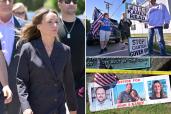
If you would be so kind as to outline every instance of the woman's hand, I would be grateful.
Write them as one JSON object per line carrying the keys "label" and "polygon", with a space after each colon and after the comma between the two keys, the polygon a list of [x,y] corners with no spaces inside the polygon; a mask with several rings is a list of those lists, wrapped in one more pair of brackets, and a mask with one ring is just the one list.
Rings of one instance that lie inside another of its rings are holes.
{"label": "woman's hand", "polygon": [[77,111],[70,111],[70,114],[77,114]]}
{"label": "woman's hand", "polygon": [[23,114],[33,114],[33,111],[31,109],[28,109],[24,110]]}
{"label": "woman's hand", "polygon": [[4,86],[2,90],[5,98],[4,103],[6,104],[11,102],[12,100],[12,92],[8,85]]}

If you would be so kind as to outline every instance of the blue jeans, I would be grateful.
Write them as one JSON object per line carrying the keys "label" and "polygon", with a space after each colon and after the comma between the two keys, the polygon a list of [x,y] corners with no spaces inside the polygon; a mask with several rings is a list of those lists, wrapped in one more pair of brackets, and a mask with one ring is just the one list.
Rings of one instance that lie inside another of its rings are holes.
{"label": "blue jeans", "polygon": [[165,43],[163,35],[163,27],[155,27],[153,28],[149,28],[149,37],[148,35],[149,40],[148,41],[149,55],[152,55],[153,53],[153,43],[154,33],[156,33],[157,37],[158,44],[160,49],[160,54],[161,56],[165,56],[166,54],[165,47]]}

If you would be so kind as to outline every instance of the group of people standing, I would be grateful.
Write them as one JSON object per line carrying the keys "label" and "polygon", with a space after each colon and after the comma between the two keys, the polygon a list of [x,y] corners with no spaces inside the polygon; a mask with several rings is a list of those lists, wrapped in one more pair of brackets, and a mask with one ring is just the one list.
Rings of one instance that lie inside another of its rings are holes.
{"label": "group of people standing", "polygon": [[[3,92],[4,93],[0,92],[0,114],[5,114],[5,110],[7,114],[21,114],[19,113],[28,114],[66,114],[65,101],[71,114],[84,114],[85,112],[84,88],[85,70],[85,29],[83,24],[81,20],[76,17],[77,4],[77,0],[71,0],[69,3],[68,0],[57,0],[57,2],[61,12],[62,18],[59,17],[56,11],[49,9],[43,8],[37,11],[31,22],[27,22],[20,18],[14,16],[12,9],[14,1],[12,0],[2,0],[0,3],[0,80],[2,84],[0,88],[3,88]],[[4,109],[4,102],[8,103]]]}
{"label": "group of people standing", "polygon": [[[109,15],[108,13],[104,13],[103,16],[103,17],[99,22],[101,26],[100,27],[100,49],[101,47],[99,54],[102,54],[108,50],[107,48],[108,42],[109,41],[112,30],[112,26],[114,26],[110,20]],[[121,33],[121,37],[120,39],[121,43],[128,44],[128,37],[130,37],[130,28],[132,24],[132,22],[130,21],[131,20],[126,18],[126,14],[124,13],[122,13],[121,19],[119,23],[118,28],[119,29]]]}
{"label": "group of people standing", "polygon": [[[149,28],[148,35],[148,55],[151,56],[153,55],[153,41],[155,33],[157,35],[157,39],[160,50],[160,54],[161,56],[165,56],[167,55],[165,47],[165,44],[163,32],[163,28],[168,30],[171,17],[165,5],[163,4],[158,4],[157,5],[156,0],[149,0],[150,4],[148,8],[147,9],[147,18],[144,22],[148,24],[148,30]],[[103,52],[107,51],[107,46],[110,36],[111,32],[112,28],[111,30],[112,23],[109,18],[109,14],[108,13],[104,13],[104,15],[102,19],[98,22],[101,24],[100,29],[100,45],[101,49],[99,53],[100,54],[105,53]],[[128,37],[132,36],[131,35],[130,32],[130,28],[132,24],[132,23],[129,18],[128,20],[126,17],[126,15],[127,14],[123,13],[120,20],[118,28],[120,30],[121,34],[121,40],[120,38],[121,43],[128,44]]]}

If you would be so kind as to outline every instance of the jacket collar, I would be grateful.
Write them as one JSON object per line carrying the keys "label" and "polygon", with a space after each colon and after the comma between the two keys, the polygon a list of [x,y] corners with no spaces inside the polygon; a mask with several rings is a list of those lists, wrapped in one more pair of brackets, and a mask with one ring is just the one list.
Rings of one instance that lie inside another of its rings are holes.
{"label": "jacket collar", "polygon": [[[46,64],[47,68],[55,78],[57,80],[58,80],[57,77],[58,75],[61,71],[61,64],[64,64],[60,61],[63,61],[61,60],[65,58],[63,57],[64,55],[62,51],[62,46],[60,42],[56,41],[54,43],[53,50],[52,48],[51,56],[49,57],[44,46],[43,42],[41,38],[36,39],[34,42],[36,42],[32,45],[34,45],[35,48],[36,46],[36,50],[42,59],[42,61]],[[55,64],[52,64],[53,63]]]}

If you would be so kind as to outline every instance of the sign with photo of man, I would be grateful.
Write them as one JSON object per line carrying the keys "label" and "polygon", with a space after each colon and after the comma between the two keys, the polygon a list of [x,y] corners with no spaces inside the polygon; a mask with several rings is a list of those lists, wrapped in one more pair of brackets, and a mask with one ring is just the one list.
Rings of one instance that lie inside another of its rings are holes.
{"label": "sign with photo of man", "polygon": [[153,76],[141,78],[137,78],[120,80],[117,82],[116,86],[101,86],[94,82],[88,84],[88,93],[90,105],[90,111],[94,112],[96,111],[112,109],[119,108],[132,107],[141,105],[145,105],[154,104],[171,102],[171,95],[169,75],[161,75],[159,76]]}
{"label": "sign with photo of man", "polygon": [[102,87],[95,83],[89,83],[88,88],[89,97],[90,105],[90,111],[94,112],[95,111],[105,110],[109,109],[113,109],[113,95],[112,88],[109,86]]}

